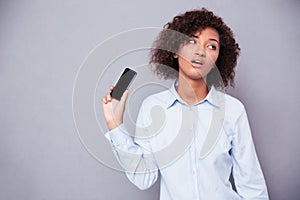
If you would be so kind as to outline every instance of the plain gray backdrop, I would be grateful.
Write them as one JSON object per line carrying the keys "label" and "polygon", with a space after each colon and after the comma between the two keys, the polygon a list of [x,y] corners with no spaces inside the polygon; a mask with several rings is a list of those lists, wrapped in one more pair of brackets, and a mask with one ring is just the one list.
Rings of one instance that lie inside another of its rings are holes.
{"label": "plain gray backdrop", "polygon": [[236,87],[228,92],[243,102],[247,110],[259,159],[265,176],[271,200],[295,200],[300,198],[300,166],[299,145],[300,139],[299,72],[300,4],[298,0],[241,1],[227,0],[197,0],[181,1],[167,0],[135,1],[95,0],[82,1],[76,0],[47,0],[7,1],[1,0],[0,5],[0,113],[0,200],[76,200],[159,199],[159,182],[147,191],[140,191],[128,181],[124,174],[103,165],[88,153],[78,136],[72,115],[72,93],[77,71],[91,50],[98,44],[114,34],[134,28],[145,27],[161,27],[176,15],[190,9],[205,7],[212,10],[223,19],[233,30],[242,50],[237,68]]}

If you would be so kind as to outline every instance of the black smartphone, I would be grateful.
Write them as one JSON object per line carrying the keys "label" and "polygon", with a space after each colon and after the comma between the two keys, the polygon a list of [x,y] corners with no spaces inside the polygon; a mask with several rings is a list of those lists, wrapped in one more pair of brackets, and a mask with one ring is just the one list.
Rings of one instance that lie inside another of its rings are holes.
{"label": "black smartphone", "polygon": [[135,71],[127,67],[123,72],[119,79],[115,85],[115,86],[112,92],[111,93],[112,98],[114,98],[118,100],[120,100],[122,96],[125,91],[129,86],[130,85],[137,74]]}

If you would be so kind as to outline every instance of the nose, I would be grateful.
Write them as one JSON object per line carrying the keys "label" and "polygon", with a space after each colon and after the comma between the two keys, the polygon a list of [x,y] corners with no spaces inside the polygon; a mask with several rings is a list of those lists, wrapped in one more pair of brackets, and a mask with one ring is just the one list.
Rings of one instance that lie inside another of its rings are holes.
{"label": "nose", "polygon": [[202,56],[200,57],[205,57],[206,55],[206,53],[204,49],[201,45],[195,45],[197,46],[195,50],[195,55]]}

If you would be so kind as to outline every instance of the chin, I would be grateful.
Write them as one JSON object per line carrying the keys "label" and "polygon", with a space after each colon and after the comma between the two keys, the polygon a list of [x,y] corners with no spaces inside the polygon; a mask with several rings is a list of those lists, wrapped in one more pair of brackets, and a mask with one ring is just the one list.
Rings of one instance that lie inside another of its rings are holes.
{"label": "chin", "polygon": [[205,78],[205,76],[203,76],[203,72],[202,74],[198,69],[197,71],[193,71],[193,72],[189,74],[189,77],[194,80],[197,80]]}
{"label": "chin", "polygon": [[198,75],[192,75],[188,76],[188,78],[195,81],[199,81],[205,79],[205,77],[204,77],[200,74],[196,74]]}
{"label": "chin", "polygon": [[[192,68],[188,69],[190,70],[183,72],[185,71],[182,71],[182,75],[187,79],[195,81],[199,81],[205,79],[206,77],[205,75],[207,74],[202,72],[203,70]],[[180,72],[179,73],[180,75]]]}

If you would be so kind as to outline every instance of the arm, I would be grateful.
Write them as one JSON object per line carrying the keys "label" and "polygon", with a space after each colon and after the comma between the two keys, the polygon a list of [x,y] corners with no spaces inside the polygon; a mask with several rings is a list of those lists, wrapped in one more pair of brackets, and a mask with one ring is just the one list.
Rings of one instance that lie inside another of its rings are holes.
{"label": "arm", "polygon": [[233,145],[232,149],[233,171],[233,175],[237,191],[240,196],[244,199],[267,200],[268,198],[268,194],[267,189],[262,171],[257,157],[254,145],[248,120],[246,112],[244,108],[235,124],[234,134],[232,144]]}
{"label": "arm", "polygon": [[130,181],[134,184],[140,189],[142,190],[150,188],[156,181],[158,176],[158,168],[156,164],[155,160],[151,153],[144,148],[133,140],[126,132],[126,128],[123,124],[118,127],[110,132],[106,133],[106,137],[108,138],[111,143],[113,151],[118,161],[126,173],[126,174]]}
{"label": "arm", "polygon": [[[158,168],[155,161],[154,157],[151,152],[149,148],[149,141],[145,140],[135,140],[131,137],[123,123],[123,116],[127,95],[127,91],[123,96],[120,101],[111,98],[109,93],[103,101],[103,108],[106,121],[108,127],[110,131],[105,134],[106,138],[110,141],[113,151],[118,161],[126,173],[127,176],[131,182],[135,184],[138,188],[143,190],[148,188],[152,186],[156,181],[158,176]],[[143,125],[146,119],[144,112],[144,103],[141,108],[137,119],[137,123],[140,127],[144,127]]]}

